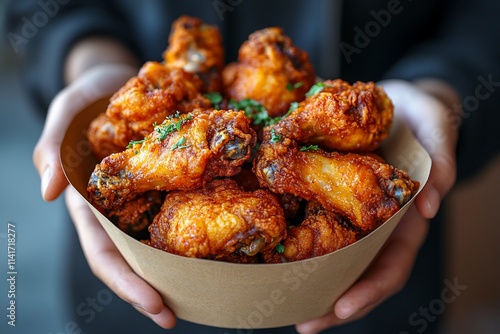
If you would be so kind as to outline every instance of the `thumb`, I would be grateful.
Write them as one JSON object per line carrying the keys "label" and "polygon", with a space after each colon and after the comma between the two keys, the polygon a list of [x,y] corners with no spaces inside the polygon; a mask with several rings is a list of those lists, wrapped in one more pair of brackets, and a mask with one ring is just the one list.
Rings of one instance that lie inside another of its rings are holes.
{"label": "thumb", "polygon": [[59,151],[65,131],[75,115],[90,104],[98,100],[109,96],[125,83],[127,79],[135,74],[136,70],[129,66],[119,65],[105,65],[92,68],[73,83],[61,91],[54,99],[49,107],[46,121],[41,136],[34,149],[33,156],[33,162],[41,178],[41,192],[44,200],[49,201],[56,199],[67,186],[67,181],[64,175],[60,161]]}

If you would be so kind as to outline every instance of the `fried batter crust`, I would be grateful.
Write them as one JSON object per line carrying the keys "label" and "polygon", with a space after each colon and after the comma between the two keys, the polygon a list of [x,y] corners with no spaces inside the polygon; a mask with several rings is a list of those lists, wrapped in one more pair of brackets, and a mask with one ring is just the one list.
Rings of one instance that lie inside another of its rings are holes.
{"label": "fried batter crust", "polygon": [[388,135],[392,124],[393,114],[393,106],[390,100],[383,90],[372,82],[367,83],[357,82],[351,86],[347,82],[340,80],[329,80],[323,82],[323,90],[307,98],[299,104],[298,108],[276,125],[275,131],[284,136],[296,140],[300,143],[315,144],[327,149],[343,151],[358,152],[375,150]]}
{"label": "fried batter crust", "polygon": [[249,125],[249,119],[244,116],[243,112],[222,110],[204,110],[198,109],[190,113],[168,118],[142,141],[119,153],[115,153],[105,158],[95,168],[90,178],[87,189],[93,202],[106,209],[118,205],[140,193],[151,190],[188,190],[203,186],[207,182],[216,177],[231,176],[239,172],[243,163],[251,156],[252,149],[256,142],[256,135]]}
{"label": "fried batter crust", "polygon": [[[122,151],[132,140],[140,140],[152,131],[155,123],[159,124],[168,116],[177,112],[184,113],[189,112],[196,108],[211,108],[211,102],[200,93],[203,84],[196,74],[186,72],[180,69],[169,69],[159,62],[148,62],[143,65],[136,77],[132,78],[112,96],[106,111],[106,116],[100,116],[91,123],[87,134],[93,148],[98,148],[93,152],[101,159],[108,155]],[[106,131],[101,130],[105,121]]]}
{"label": "fried batter crust", "polygon": [[266,128],[263,141],[254,160],[254,171],[262,187],[268,188],[273,192],[281,194],[289,193],[307,200],[316,199],[325,209],[337,212],[349,219],[353,225],[363,230],[369,230],[385,221],[398,211],[415,193],[419,186],[418,182],[410,179],[407,173],[370,156],[352,153],[326,152],[320,149],[311,151],[301,151],[301,147],[293,140],[284,138],[276,142],[271,141],[270,129]]}
{"label": "fried batter crust", "polygon": [[148,191],[120,205],[107,210],[101,209],[101,212],[107,216],[109,220],[115,224],[118,228],[127,234],[135,238],[140,239],[149,237],[148,228],[155,216],[159,213],[164,197],[163,192],[157,191]]}
{"label": "fried batter crust", "polygon": [[189,257],[206,258],[243,262],[249,260],[244,258],[237,258],[241,255],[254,256],[261,251],[274,248],[286,235],[286,225],[282,210],[276,198],[266,190],[258,190],[251,192],[246,192],[240,189],[234,180],[230,179],[212,180],[202,188],[190,191],[174,191],[168,194],[160,212],[149,228],[151,236],[150,244],[154,247],[176,254]]}
{"label": "fried batter crust", "polygon": [[306,216],[299,226],[293,226],[288,229],[287,236],[281,243],[284,250],[281,254],[274,250],[263,253],[264,262],[269,263],[291,262],[324,255],[354,243],[357,239],[357,234],[355,230],[347,220],[339,214],[332,211],[325,210],[317,201],[311,200],[306,207]]}
{"label": "fried batter crust", "polygon": [[281,28],[273,27],[254,32],[250,35],[248,40],[241,45],[238,56],[238,62],[227,66],[223,72],[223,80],[228,98],[238,101],[249,98],[261,103],[267,111],[270,117],[281,116],[287,112],[291,102],[303,100],[305,94],[313,84],[315,80],[315,73],[307,53],[294,45],[289,37],[285,35]]}
{"label": "fried batter crust", "polygon": [[167,67],[182,69],[187,72],[195,73],[204,81],[202,92],[216,92],[221,91],[222,87],[221,73],[224,65],[224,50],[222,44],[222,38],[219,29],[215,26],[204,23],[201,19],[187,16],[182,16],[172,23],[171,33],[169,37],[169,45],[164,54],[164,61]]}

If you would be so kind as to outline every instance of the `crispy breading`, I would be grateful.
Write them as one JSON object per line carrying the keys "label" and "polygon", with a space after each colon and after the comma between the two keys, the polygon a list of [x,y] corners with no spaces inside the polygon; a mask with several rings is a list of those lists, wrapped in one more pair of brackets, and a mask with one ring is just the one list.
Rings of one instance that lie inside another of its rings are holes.
{"label": "crispy breading", "polygon": [[326,149],[355,152],[371,151],[377,148],[384,139],[388,137],[393,117],[393,106],[390,100],[383,90],[372,82],[367,83],[357,82],[351,86],[347,82],[340,80],[328,80],[317,84],[318,92],[310,96],[300,103],[297,108],[290,115],[278,122],[275,128],[276,133],[309,145],[314,144]]}
{"label": "crispy breading", "polygon": [[238,62],[227,66],[223,72],[223,81],[228,98],[238,101],[246,99],[252,99],[263,105],[270,117],[281,116],[287,112],[291,102],[303,100],[305,94],[313,84],[316,78],[313,67],[306,52],[294,45],[289,37],[285,35],[281,28],[273,27],[254,32],[249,37],[240,47],[238,57]]}
{"label": "crispy breading", "polygon": [[135,143],[123,152],[113,154],[105,158],[95,168],[90,178],[87,190],[93,202],[106,209],[124,202],[140,193],[151,190],[188,190],[197,188],[216,177],[231,176],[239,172],[243,163],[248,160],[256,141],[256,135],[249,125],[249,120],[241,111],[213,110],[204,110],[198,109],[188,114],[181,114],[168,117],[149,134],[145,139]]}
{"label": "crispy breading", "polygon": [[216,92],[221,91],[222,87],[221,73],[224,66],[224,50],[222,44],[222,37],[219,30],[216,26],[206,24],[198,18],[186,16],[181,16],[172,25],[168,48],[164,53],[164,62],[167,67],[182,69],[187,72],[195,73],[204,81],[202,92]]}
{"label": "crispy breading", "polygon": [[234,180],[226,178],[211,181],[201,188],[189,191],[173,191],[168,194],[160,212],[149,228],[151,238],[150,242],[151,246],[179,255],[190,257],[218,259],[234,262],[249,262],[246,258],[239,255],[254,256],[261,251],[272,249],[286,236],[286,225],[282,210],[275,196],[266,190],[258,190],[251,192],[242,191]]}
{"label": "crispy breading", "polygon": [[293,226],[288,229],[286,238],[281,243],[283,252],[279,252],[275,249],[263,253],[264,262],[269,263],[291,262],[324,255],[354,243],[357,239],[357,233],[348,220],[339,214],[332,211],[326,210],[315,200],[310,200],[306,207],[306,214],[304,220],[297,226]]}
{"label": "crispy breading", "polygon": [[263,141],[254,160],[254,171],[262,187],[268,188],[273,192],[281,194],[289,193],[307,200],[315,199],[328,210],[336,211],[350,220],[353,225],[365,230],[370,230],[375,226],[384,222],[400,209],[415,193],[419,186],[418,182],[410,179],[407,173],[370,156],[352,153],[326,152],[320,149],[308,149],[285,137],[272,141],[271,128],[266,128]]}
{"label": "crispy breading", "polygon": [[[196,108],[211,108],[211,102],[200,93],[203,84],[196,74],[188,73],[180,69],[169,69],[159,62],[146,62],[140,70],[137,76],[132,78],[112,96],[106,111],[106,116],[101,116],[91,123],[87,134],[92,146],[99,148],[93,152],[101,159],[110,154],[122,151],[128,145],[131,140],[140,140],[152,131],[155,123],[160,123],[168,116],[177,112],[184,113],[189,112]],[[102,131],[103,121],[106,122],[107,131]]]}

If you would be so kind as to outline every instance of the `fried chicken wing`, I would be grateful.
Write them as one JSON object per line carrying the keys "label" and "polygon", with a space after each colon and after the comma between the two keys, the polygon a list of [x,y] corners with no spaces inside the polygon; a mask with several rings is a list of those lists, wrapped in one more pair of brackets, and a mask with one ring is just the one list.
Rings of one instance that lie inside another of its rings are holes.
{"label": "fried chicken wing", "polygon": [[175,68],[182,69],[187,72],[195,73],[201,78],[204,83],[202,92],[216,92],[221,90],[222,86],[221,74],[224,64],[224,51],[222,45],[222,38],[219,29],[215,26],[209,25],[197,18],[186,16],[182,16],[173,23],[169,40],[169,45],[164,54],[165,65],[170,68]]}
{"label": "fried chicken wing", "polygon": [[315,80],[315,74],[307,53],[294,45],[289,37],[285,35],[281,28],[274,27],[257,31],[251,34],[248,40],[241,45],[238,56],[238,62],[227,66],[223,72],[223,80],[228,98],[238,101],[246,99],[252,99],[263,105],[270,117],[281,116],[287,112],[291,102],[303,100],[305,94],[313,84]]}
{"label": "fried chicken wing", "polygon": [[301,143],[315,144],[327,149],[354,152],[371,151],[377,148],[382,141],[388,136],[393,117],[393,106],[390,100],[383,90],[372,82],[367,83],[357,82],[351,86],[347,82],[340,80],[328,80],[316,85],[311,92],[318,91],[299,103],[297,108],[290,115],[278,122],[274,131],[284,136],[296,140]]}
{"label": "fried chicken wing", "polygon": [[221,74],[224,62],[224,55],[221,36],[217,27],[205,24],[200,19],[184,16],[173,22],[168,48],[164,53],[164,62],[146,62],[139,71],[138,75],[132,78],[118,91],[111,98],[105,116],[101,115],[89,126],[88,137],[96,156],[101,159],[108,155],[122,151],[131,140],[139,140],[152,131],[154,123],[161,123],[166,116],[179,112],[184,113],[189,112],[196,108],[208,108],[212,106],[209,99],[201,94],[205,91],[220,91],[222,87]]}
{"label": "fried chicken wing", "polygon": [[101,115],[91,123],[87,134],[93,148],[98,148],[93,152],[101,159],[110,154],[122,151],[131,140],[138,140],[143,138],[152,131],[154,123],[160,123],[168,116],[179,112],[184,113],[189,112],[196,108],[211,108],[210,100],[200,93],[203,83],[195,74],[188,73],[180,69],[170,69],[157,62],[148,62],[143,65],[136,77],[131,78],[126,84],[111,97],[105,116]]}
{"label": "fried chicken wing", "polygon": [[419,186],[418,182],[410,179],[407,173],[392,166],[381,162],[370,156],[352,153],[326,152],[319,149],[315,150],[299,145],[294,141],[284,137],[275,139],[270,128],[266,128],[263,141],[254,161],[254,171],[262,186],[267,188],[276,193],[290,193],[308,200],[315,199],[326,209],[335,211],[349,219],[353,225],[363,230],[370,230],[375,226],[384,222],[400,209],[414,194]]}
{"label": "fried chicken wing", "polygon": [[246,192],[240,189],[234,180],[226,178],[211,181],[202,188],[189,191],[173,191],[168,194],[160,212],[149,227],[151,238],[149,245],[179,255],[190,257],[218,259],[227,261],[244,263],[250,260],[244,256],[254,256],[261,251],[272,249],[286,236],[286,225],[282,210],[276,198],[268,190],[258,190],[251,192]]}
{"label": "fried chicken wing", "polygon": [[264,262],[269,263],[291,262],[323,255],[327,254],[351,244],[357,240],[357,233],[348,220],[339,214],[332,211],[325,210],[317,201],[312,200],[307,203],[305,218],[299,226],[293,226],[288,229],[286,238],[281,242],[282,248],[282,252],[277,252],[276,249],[270,250],[263,253]]}
{"label": "fried chicken wing", "polygon": [[[101,160],[105,157],[113,153],[120,152],[125,148],[126,144],[117,145],[120,142],[117,138],[117,127],[109,118],[105,113],[101,113],[92,121],[87,131],[87,136],[93,153],[97,158]],[[129,134],[125,138],[133,139],[133,134]],[[125,132],[127,129],[125,126]]]}
{"label": "fried chicken wing", "polygon": [[242,112],[222,110],[203,110],[199,109],[187,114],[178,114],[166,118],[162,124],[156,126],[152,133],[123,152],[113,154],[105,158],[95,168],[90,178],[87,189],[93,203],[106,209],[119,205],[139,193],[151,190],[188,190],[197,188],[216,177],[231,176],[239,172],[241,166],[251,155],[252,149],[256,142],[256,135],[249,125],[249,120]]}

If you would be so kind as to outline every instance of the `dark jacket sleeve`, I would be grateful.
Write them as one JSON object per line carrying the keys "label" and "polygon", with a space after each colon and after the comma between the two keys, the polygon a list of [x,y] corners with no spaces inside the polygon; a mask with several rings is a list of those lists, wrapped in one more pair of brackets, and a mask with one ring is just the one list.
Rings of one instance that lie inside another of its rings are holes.
{"label": "dark jacket sleeve", "polygon": [[29,94],[34,100],[36,106],[44,112],[53,98],[64,86],[64,65],[67,54],[74,43],[85,36],[97,34],[110,36],[120,40],[127,45],[132,46],[131,35],[127,30],[127,25],[124,19],[113,6],[112,2],[85,0],[87,1],[73,0],[47,0],[43,1],[32,0],[20,1],[12,0],[7,5],[7,14],[6,21],[8,33],[7,37],[15,53],[19,55],[23,62],[23,81]]}
{"label": "dark jacket sleeve", "polygon": [[444,120],[460,129],[460,136],[458,148],[458,169],[459,179],[476,171],[498,152],[500,148],[497,129],[500,124],[500,63],[500,29],[498,23],[498,15],[500,11],[500,2],[485,0],[460,0],[453,3],[434,39],[420,45],[394,65],[386,74],[385,78],[399,78],[410,80],[425,77],[439,78],[448,83],[458,91],[461,96],[461,105],[455,107],[462,111],[454,117],[448,117]]}

